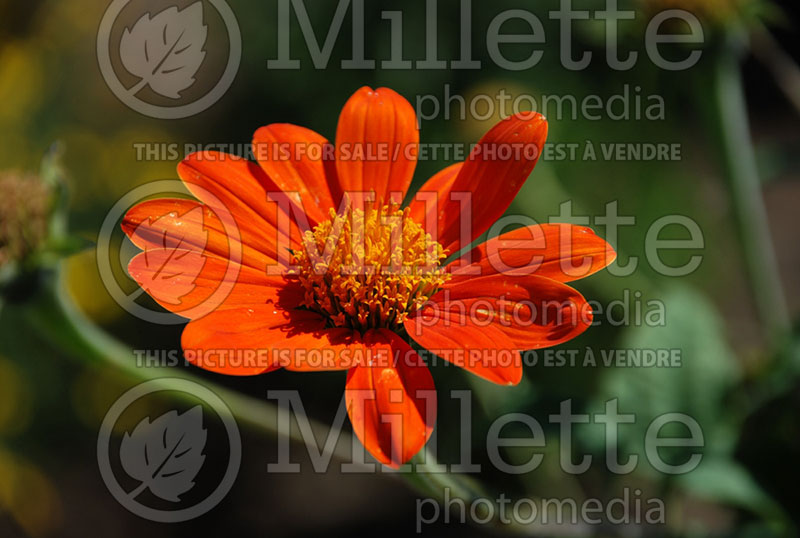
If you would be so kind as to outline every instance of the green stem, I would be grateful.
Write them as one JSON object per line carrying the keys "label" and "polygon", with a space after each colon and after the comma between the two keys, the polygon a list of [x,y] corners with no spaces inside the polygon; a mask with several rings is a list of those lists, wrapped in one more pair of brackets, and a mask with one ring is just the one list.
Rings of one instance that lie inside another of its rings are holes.
{"label": "green stem", "polygon": [[[176,368],[156,367],[137,367],[132,350],[107,334],[96,326],[83,315],[72,302],[59,278],[47,278],[42,290],[25,308],[27,319],[42,335],[46,336],[54,347],[73,357],[96,363],[109,364],[141,381],[161,381],[168,390],[175,378],[186,379],[199,383],[213,391],[226,403],[239,423],[276,436],[288,435],[290,439],[305,446],[305,440],[297,428],[291,428],[290,433],[278,428],[278,407],[274,404],[241,394]],[[459,498],[468,503],[482,493],[480,487],[469,477],[453,473],[387,473],[426,495],[441,501],[445,488],[449,489],[451,499]],[[342,461],[350,461],[352,443],[356,442],[351,435],[340,431],[339,439],[332,453],[333,458]],[[309,419],[312,431],[316,438],[328,439],[330,430],[327,426]],[[427,466],[436,467],[437,463],[430,453],[425,452]],[[176,396],[186,393],[176,390]]]}
{"label": "green stem", "polygon": [[739,59],[736,46],[721,49],[715,61],[711,88],[717,131],[722,151],[726,175],[728,179],[734,213],[752,291],[760,320],[764,327],[770,346],[777,347],[790,331],[790,320],[778,269],[759,178],[753,144],[751,139]]}
{"label": "green stem", "polygon": [[[286,435],[277,426],[278,408],[273,404],[236,392],[177,368],[137,366],[133,351],[97,327],[78,310],[65,290],[65,285],[58,283],[60,277],[47,279],[38,295],[26,307],[25,312],[30,322],[47,338],[53,346],[73,357],[95,363],[109,364],[138,380],[145,381],[163,381],[165,388],[170,388],[171,378],[187,379],[206,386],[224,400],[236,417],[241,423],[275,435]],[[327,429],[324,425],[310,420],[313,432],[322,435]],[[293,428],[288,436],[294,441],[303,442],[302,435]],[[341,450],[333,455],[341,459],[349,458],[349,452]],[[345,446],[350,436],[343,438]]]}

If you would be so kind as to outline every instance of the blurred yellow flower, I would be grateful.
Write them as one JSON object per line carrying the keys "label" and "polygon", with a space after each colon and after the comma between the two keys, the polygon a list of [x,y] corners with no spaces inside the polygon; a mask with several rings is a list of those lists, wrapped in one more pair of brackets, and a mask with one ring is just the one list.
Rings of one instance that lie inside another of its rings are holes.
{"label": "blurred yellow flower", "polygon": [[0,447],[0,510],[8,512],[27,535],[36,538],[46,536],[53,536],[59,527],[62,517],[62,505],[55,486],[40,468],[15,454],[3,451]]}

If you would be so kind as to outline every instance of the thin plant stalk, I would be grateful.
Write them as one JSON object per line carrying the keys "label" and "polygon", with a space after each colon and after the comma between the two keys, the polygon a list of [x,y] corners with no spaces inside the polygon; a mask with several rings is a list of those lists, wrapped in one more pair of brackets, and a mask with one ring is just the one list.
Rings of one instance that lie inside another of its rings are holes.
{"label": "thin plant stalk", "polygon": [[[170,389],[176,379],[191,380],[208,388],[226,403],[239,424],[275,436],[288,436],[292,441],[305,446],[305,439],[296,427],[287,432],[278,426],[279,407],[272,403],[236,392],[177,368],[155,367],[137,368],[132,350],[109,335],[86,318],[78,309],[69,296],[58,274],[46,280],[37,296],[24,307],[24,313],[29,323],[48,339],[51,345],[68,355],[77,359],[111,366],[138,380],[161,382],[164,389]],[[385,474],[400,480],[424,495],[442,502],[446,490],[450,499],[460,499],[468,504],[484,493],[479,482],[461,474],[448,472],[414,472],[389,472]],[[332,460],[349,461],[353,458],[350,448],[355,441],[352,435],[339,431],[339,439],[331,452]],[[308,418],[315,439],[327,439],[331,433],[330,427]],[[414,460],[419,463],[424,456],[425,468],[440,467],[432,453],[426,450]],[[521,529],[510,526],[505,529],[519,534]],[[175,397],[188,396],[184,391],[175,391]]]}
{"label": "thin plant stalk", "polygon": [[731,195],[732,207],[753,296],[759,318],[764,328],[766,338],[772,348],[777,348],[789,333],[791,325],[768,222],[749,124],[741,71],[739,48],[733,43],[718,52],[713,68],[711,88],[717,134],[722,152],[724,169]]}

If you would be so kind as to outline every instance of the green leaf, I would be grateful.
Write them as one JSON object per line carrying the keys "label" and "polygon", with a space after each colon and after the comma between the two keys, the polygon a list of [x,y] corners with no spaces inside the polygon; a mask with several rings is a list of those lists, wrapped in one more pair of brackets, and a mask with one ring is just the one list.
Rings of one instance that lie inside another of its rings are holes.
{"label": "green leaf", "polygon": [[[727,393],[740,377],[739,365],[733,352],[726,342],[721,320],[716,310],[703,295],[686,286],[675,285],[663,295],[666,318],[664,326],[642,326],[628,329],[619,347],[626,350],[657,349],[676,350],[680,355],[680,365],[675,367],[619,367],[607,372],[596,397],[589,405],[590,412],[603,412],[607,401],[617,398],[619,413],[636,413],[635,423],[619,425],[619,442],[628,453],[640,453],[640,465],[645,462],[643,441],[649,426],[656,417],[668,413],[684,413],[695,419],[704,433],[706,452],[730,453],[737,438],[736,431],[731,420],[734,416],[728,408],[725,399]],[[585,441],[597,449],[604,446],[604,428],[586,428]]]}

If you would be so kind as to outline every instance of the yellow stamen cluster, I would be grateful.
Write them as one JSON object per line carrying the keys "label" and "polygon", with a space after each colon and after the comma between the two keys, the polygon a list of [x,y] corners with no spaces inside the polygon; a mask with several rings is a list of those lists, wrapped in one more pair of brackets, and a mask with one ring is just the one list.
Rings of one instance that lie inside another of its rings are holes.
{"label": "yellow stamen cluster", "polygon": [[340,215],[331,209],[330,218],[304,234],[304,251],[292,253],[294,269],[306,291],[302,306],[323,314],[332,327],[345,327],[363,331],[374,328],[399,328],[406,319],[426,302],[429,297],[449,278],[440,265],[447,255],[444,249],[411,218],[407,209],[402,211],[397,205],[388,205],[380,208],[350,209]]}

